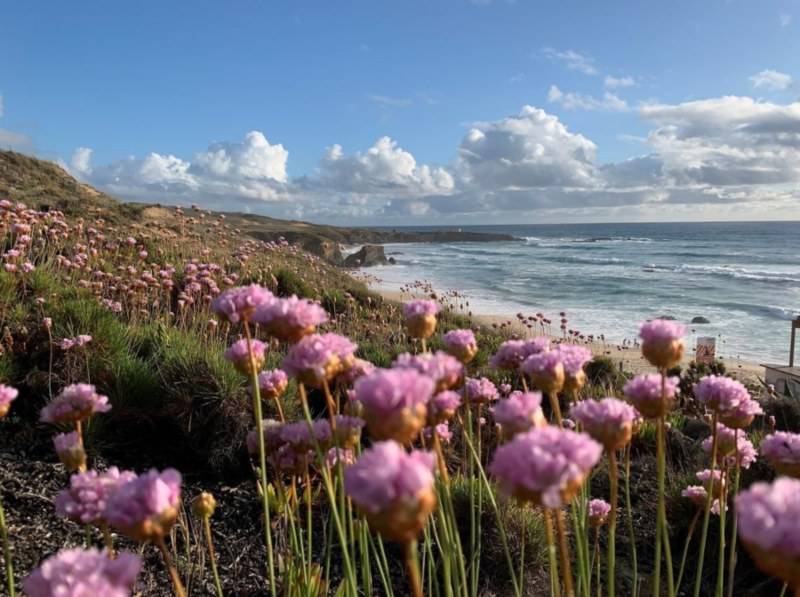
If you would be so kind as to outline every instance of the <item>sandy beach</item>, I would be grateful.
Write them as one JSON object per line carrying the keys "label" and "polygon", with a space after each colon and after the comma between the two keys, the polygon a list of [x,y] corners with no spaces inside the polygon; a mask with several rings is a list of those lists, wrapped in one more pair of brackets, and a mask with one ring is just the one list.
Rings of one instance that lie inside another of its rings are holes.
{"label": "sandy beach", "polygon": [[[585,341],[581,343],[591,349],[596,356],[606,356],[616,363],[625,371],[635,374],[654,371],[653,367],[642,357],[638,348],[631,346],[621,346],[613,342]],[[473,312],[471,317],[477,326],[498,327],[503,326],[512,330],[518,337],[523,338],[542,335],[541,330],[537,331],[528,329],[517,320],[516,314],[477,313]],[[764,367],[758,363],[730,357],[720,359],[725,363],[729,375],[748,383],[758,383],[764,376]],[[382,289],[371,287],[373,291],[377,292],[387,300],[401,303],[414,298],[422,298],[423,294]],[[684,359],[684,366],[689,364],[693,359],[693,351],[689,349]],[[563,340],[563,336],[551,333],[545,334],[555,340]],[[611,332],[604,330],[595,334]]]}

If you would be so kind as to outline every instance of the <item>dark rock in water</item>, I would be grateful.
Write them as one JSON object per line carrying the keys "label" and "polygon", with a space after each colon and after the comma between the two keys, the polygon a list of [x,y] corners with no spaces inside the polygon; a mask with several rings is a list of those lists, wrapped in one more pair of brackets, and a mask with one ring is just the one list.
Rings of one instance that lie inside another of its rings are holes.
{"label": "dark rock in water", "polygon": [[343,264],[347,267],[368,267],[378,265],[383,265],[389,263],[393,263],[394,259],[387,260],[383,246],[379,245],[364,245],[360,250],[346,257]]}
{"label": "dark rock in water", "polygon": [[396,264],[396,261],[394,257],[389,257],[388,259],[388,263],[391,264]]}
{"label": "dark rock in water", "polygon": [[701,316],[697,316],[697,317],[692,318],[691,323],[694,324],[709,324],[710,322],[711,321],[706,318]]}

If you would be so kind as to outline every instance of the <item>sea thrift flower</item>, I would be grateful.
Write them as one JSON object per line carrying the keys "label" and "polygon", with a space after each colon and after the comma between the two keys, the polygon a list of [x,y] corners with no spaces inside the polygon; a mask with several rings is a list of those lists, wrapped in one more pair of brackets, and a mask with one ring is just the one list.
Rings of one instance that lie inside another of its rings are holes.
{"label": "sea thrift flower", "polygon": [[388,539],[403,543],[413,540],[424,527],[428,517],[436,505],[433,470],[435,459],[434,454],[415,450],[407,454],[400,444],[391,441],[377,442],[363,453],[356,463],[345,470],[344,477],[345,490],[355,504],[365,515],[371,527]]}
{"label": "sea thrift flower", "polygon": [[[282,435],[282,431],[285,424],[273,419],[263,419],[262,426],[265,449],[267,455],[277,450],[284,445]],[[248,453],[254,456],[259,454],[259,446],[257,430],[253,428],[246,437],[246,445]]]}
{"label": "sea thrift flower", "polygon": [[326,463],[329,468],[335,468],[340,462],[345,466],[349,466],[355,462],[355,454],[350,448],[344,448],[332,447],[327,451],[325,459]]}
{"label": "sea thrift flower", "polygon": [[10,410],[11,403],[18,397],[18,390],[10,386],[0,384],[0,419],[4,418]]}
{"label": "sea thrift flower", "polygon": [[252,360],[246,339],[240,339],[232,344],[224,353],[224,358],[230,362],[236,370],[245,375],[251,375],[263,367],[265,360],[265,355],[267,348],[266,344],[258,340],[251,340],[250,345],[252,352]]}
{"label": "sea thrift flower", "polygon": [[276,300],[273,294],[268,290],[256,284],[248,286],[235,288],[227,290],[218,295],[211,303],[211,309],[220,318],[233,324],[240,322],[238,321],[248,322],[258,308]]}
{"label": "sea thrift flower", "polygon": [[662,377],[657,374],[643,374],[635,377],[624,385],[623,391],[626,398],[643,417],[653,419],[662,417],[673,408],[678,387],[679,377],[668,377],[664,380],[662,389]]}
{"label": "sea thrift flower", "polygon": [[611,397],[600,400],[585,400],[576,404],[571,408],[570,413],[573,419],[582,425],[584,430],[593,438],[602,444],[608,452],[621,449],[631,441],[633,424],[637,416],[636,410],[625,402]]}
{"label": "sea thrift flower", "polygon": [[314,333],[316,327],[328,320],[327,314],[319,303],[293,295],[287,298],[280,298],[262,303],[252,317],[253,321],[263,326],[266,332],[282,341],[291,342],[296,342],[303,337]]}
{"label": "sea thrift flower", "polygon": [[753,421],[756,415],[763,414],[763,410],[760,404],[751,396],[748,400],[743,400],[737,405],[728,409],[719,412],[719,420],[730,428],[743,429],[749,426]]}
{"label": "sea thrift flower", "polygon": [[582,346],[565,344],[561,344],[556,347],[556,352],[558,352],[565,372],[565,389],[572,391],[576,391],[580,389],[585,385],[586,379],[586,375],[584,371],[584,366],[593,359],[592,351]]}
{"label": "sea thrift flower", "polygon": [[114,466],[104,472],[90,471],[71,475],[69,488],[60,491],[55,500],[56,511],[59,516],[65,517],[82,524],[90,524],[99,526],[105,522],[104,513],[108,497],[121,485],[136,478],[135,474],[130,471],[120,471]]}
{"label": "sea thrift flower", "polygon": [[684,352],[683,336],[685,336],[687,329],[685,325],[670,320],[652,320],[642,324],[639,335],[642,340],[642,355],[653,365],[663,369],[667,369],[680,363]]}
{"label": "sea thrift flower", "polygon": [[557,393],[564,387],[565,379],[565,372],[560,352],[556,351],[551,351],[531,355],[525,359],[520,368],[523,373],[530,377],[534,385],[540,390],[545,393]]}
{"label": "sea thrift flower", "polygon": [[446,333],[442,337],[447,352],[465,364],[471,362],[477,354],[478,348],[474,333],[470,330],[462,329],[460,330],[453,330]]}
{"label": "sea thrift flower", "polygon": [[313,334],[305,337],[291,347],[283,363],[283,369],[290,375],[297,378],[300,382],[316,388],[321,388],[327,382],[346,369],[347,365],[351,364],[356,346],[344,337],[330,333],[325,335]]}
{"label": "sea thrift flower", "polygon": [[288,384],[288,376],[282,369],[275,369],[270,371],[265,371],[259,374],[258,379],[259,390],[262,399],[277,399],[286,391]]}
{"label": "sea thrift flower", "polygon": [[497,448],[488,471],[497,478],[501,488],[518,499],[548,508],[557,508],[569,502],[580,488],[589,473],[602,456],[602,446],[585,434],[553,427],[543,427],[516,435],[511,441]]}
{"label": "sea thrift flower", "polygon": [[80,383],[65,387],[52,401],[41,410],[40,421],[50,423],[73,423],[90,418],[93,414],[107,412],[112,410],[107,397],[96,392],[95,386],[88,384]]}
{"label": "sea thrift flower", "polygon": [[334,443],[339,446],[350,448],[354,447],[359,442],[362,429],[365,425],[365,421],[359,417],[343,415],[335,415],[335,421],[336,429],[334,433]]}
{"label": "sea thrift flower", "polygon": [[461,396],[457,392],[451,391],[444,391],[438,393],[433,396],[427,406],[428,411],[427,416],[429,425],[434,425],[443,422],[452,418],[461,404]]}
{"label": "sea thrift flower", "polygon": [[408,368],[413,369],[431,378],[436,385],[435,391],[439,392],[450,389],[456,386],[463,376],[463,364],[452,356],[441,351],[436,352],[414,355],[407,353],[399,355],[393,363],[393,368]]}
{"label": "sea thrift flower", "polygon": [[347,370],[340,374],[336,380],[348,385],[353,384],[358,379],[374,371],[376,368],[374,364],[366,360],[358,358],[354,358],[351,365]]}
{"label": "sea thrift flower", "polygon": [[493,407],[492,412],[495,422],[500,426],[503,437],[508,440],[520,433],[524,433],[535,427],[545,427],[547,422],[541,409],[542,395],[537,392],[514,392],[508,398],[501,400]]}
{"label": "sea thrift flower", "polygon": [[597,528],[602,526],[606,523],[607,518],[611,511],[611,505],[603,499],[593,499],[588,502],[588,517],[589,525],[593,528]]}
{"label": "sea thrift flower", "polygon": [[76,471],[84,469],[86,465],[86,454],[79,435],[76,431],[73,432],[56,434],[53,439],[55,449],[59,459],[66,468],[68,472]]}
{"label": "sea thrift flower", "polygon": [[371,435],[380,440],[392,439],[405,445],[413,441],[425,423],[427,412],[426,406],[433,393],[434,381],[412,369],[378,369],[374,372],[359,379],[354,386],[355,399],[363,405],[363,418]]}
{"label": "sea thrift flower", "polygon": [[727,377],[714,375],[704,377],[694,385],[694,394],[698,401],[711,411],[726,412],[732,411],[742,403],[751,400],[750,394],[743,385],[739,382]]}
{"label": "sea thrift flower", "polygon": [[180,506],[181,484],[181,474],[174,469],[167,469],[160,473],[152,468],[149,472],[120,485],[108,498],[104,515],[106,520],[132,540],[143,542],[163,538],[176,521]]}
{"label": "sea thrift flower", "polygon": [[[736,449],[736,439],[737,431],[726,426],[718,422],[716,426],[717,450],[718,456],[723,457],[733,454]],[[703,439],[701,447],[707,454],[711,454],[713,446],[713,435]]]}
{"label": "sea thrift flower", "polygon": [[479,378],[471,378],[466,380],[463,392],[467,401],[474,404],[483,404],[493,402],[499,399],[499,393],[493,382],[487,378],[483,377]]}
{"label": "sea thrift flower", "polygon": [[687,487],[681,492],[681,496],[688,499],[696,506],[700,508],[704,508],[706,503],[708,494],[704,486],[700,485],[693,485]]}
{"label": "sea thrift flower", "polygon": [[438,438],[444,443],[449,443],[453,436],[452,432],[450,430],[447,421],[433,426],[425,427],[423,430],[423,436],[427,439],[433,439],[434,429]]}
{"label": "sea thrift flower", "polygon": [[202,519],[212,517],[215,511],[217,503],[212,493],[203,491],[191,503],[192,511],[196,517]]}
{"label": "sea thrift flower", "polygon": [[516,371],[522,363],[528,356],[548,351],[550,346],[550,340],[543,336],[526,341],[518,340],[510,340],[502,343],[495,354],[489,359],[489,364],[494,368],[511,371]]}
{"label": "sea thrift flower", "polygon": [[736,500],[736,511],[738,518],[738,534],[758,565],[762,570],[787,582],[794,591],[800,590],[800,480],[784,477],[780,477],[771,484],[765,483],[755,483],[747,490],[741,491]]}
{"label": "sea thrift flower", "polygon": [[717,469],[713,470],[713,473],[709,468],[696,473],[696,477],[702,484],[706,491],[710,491],[716,500],[721,496],[724,483],[721,470]]}
{"label": "sea thrift flower", "polygon": [[742,433],[737,439],[737,450],[726,457],[725,462],[729,467],[734,467],[738,459],[739,466],[743,469],[749,469],[752,464],[757,460],[757,452],[753,444]]}
{"label": "sea thrift flower", "polygon": [[426,339],[432,336],[435,330],[437,321],[436,316],[439,311],[439,305],[435,301],[418,299],[408,302],[403,305],[403,313],[407,330],[411,337],[422,339]]}
{"label": "sea thrift flower", "polygon": [[330,444],[332,437],[330,422],[326,420],[314,420],[310,430],[307,421],[301,421],[283,424],[280,434],[282,441],[297,451],[302,453],[306,452],[314,447],[314,441],[323,446]]}
{"label": "sea thrift flower", "polygon": [[91,596],[114,597],[129,597],[132,593],[136,578],[142,565],[141,557],[128,552],[120,552],[114,560],[98,549],[84,549],[76,548],[61,551],[47,559],[22,582],[23,589],[28,597],[87,597]]}
{"label": "sea thrift flower", "polygon": [[760,448],[761,453],[779,475],[784,475],[796,478],[800,478],[800,434],[779,431],[767,436],[761,441]]}

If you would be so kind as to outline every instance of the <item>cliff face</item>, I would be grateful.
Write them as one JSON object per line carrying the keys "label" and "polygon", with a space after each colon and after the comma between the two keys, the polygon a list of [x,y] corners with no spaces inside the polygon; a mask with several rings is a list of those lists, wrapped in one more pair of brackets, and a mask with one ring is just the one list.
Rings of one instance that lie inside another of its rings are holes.
{"label": "cliff face", "polygon": [[[86,217],[101,217],[118,225],[178,228],[174,215],[174,209],[157,204],[125,203],[77,180],[57,164],[14,152],[0,150],[0,199],[24,202],[39,209],[56,209],[71,215]],[[282,238],[296,244],[336,265],[344,265],[340,245],[379,245],[385,243],[428,242],[487,242],[516,240],[513,236],[502,234],[488,234],[455,230],[414,230],[351,228],[314,224],[306,222],[283,220],[252,214],[226,213],[226,222],[246,235],[265,241],[276,241]]]}

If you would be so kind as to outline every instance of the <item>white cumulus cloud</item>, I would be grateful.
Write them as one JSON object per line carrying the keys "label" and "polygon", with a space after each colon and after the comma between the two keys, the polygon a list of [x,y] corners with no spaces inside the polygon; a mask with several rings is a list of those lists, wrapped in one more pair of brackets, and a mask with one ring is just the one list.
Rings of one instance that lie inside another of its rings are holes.
{"label": "white cumulus cloud", "polygon": [[785,73],[769,69],[765,69],[749,78],[753,86],[758,89],[774,90],[777,91],[785,90],[791,86],[793,82],[792,77]]}
{"label": "white cumulus cloud", "polygon": [[629,109],[626,101],[617,96],[616,94],[606,91],[601,99],[593,96],[572,92],[563,92],[555,85],[551,85],[548,92],[548,102],[559,104],[567,110],[574,110],[578,109],[589,110],[626,111]]}
{"label": "white cumulus cloud", "polygon": [[636,85],[636,82],[634,78],[630,76],[616,77],[608,75],[604,77],[604,83],[605,87],[609,88],[632,87]]}
{"label": "white cumulus cloud", "polygon": [[588,75],[594,75],[598,74],[598,70],[594,65],[594,59],[590,56],[571,50],[559,50],[549,47],[542,49],[542,54],[551,60],[560,62],[565,65],[568,69],[578,71]]}

